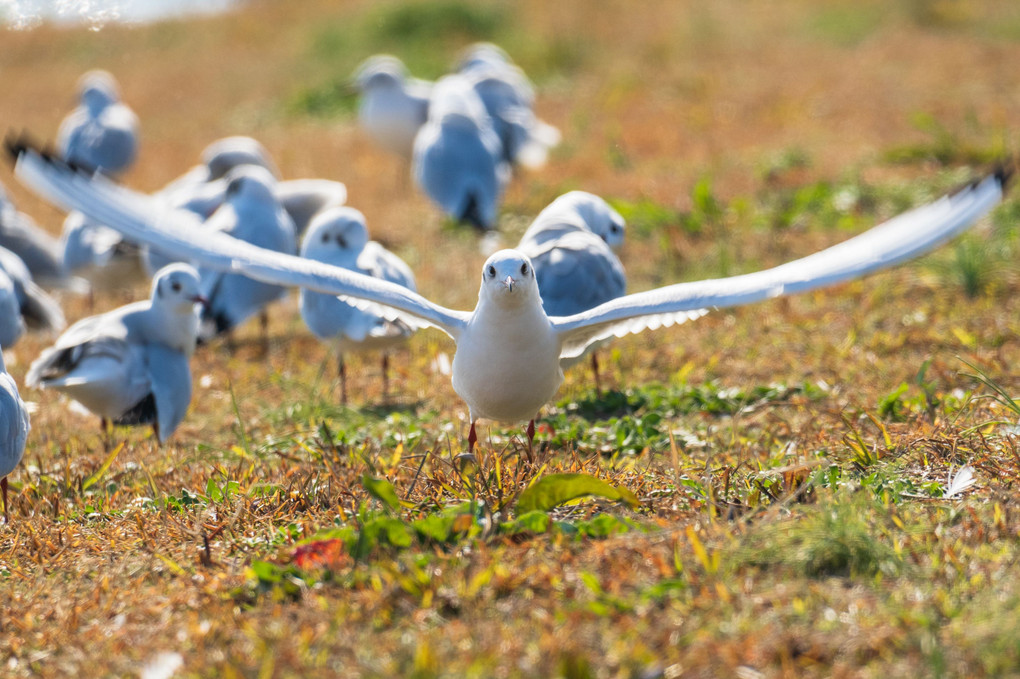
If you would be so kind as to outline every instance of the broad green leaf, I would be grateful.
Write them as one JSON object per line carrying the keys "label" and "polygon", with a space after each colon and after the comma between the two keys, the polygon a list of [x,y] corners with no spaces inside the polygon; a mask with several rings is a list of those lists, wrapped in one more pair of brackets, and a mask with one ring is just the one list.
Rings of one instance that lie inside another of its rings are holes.
{"label": "broad green leaf", "polygon": [[633,507],[639,504],[637,497],[624,487],[614,487],[606,482],[586,474],[568,473],[547,475],[536,481],[521,493],[517,505],[517,514],[523,515],[533,511],[544,511],[578,498],[592,495],[612,500],[622,501]]}
{"label": "broad green leaf", "polygon": [[382,502],[392,511],[397,511],[400,507],[400,501],[393,485],[388,480],[372,477],[367,474],[362,476],[362,484],[371,496]]}
{"label": "broad green leaf", "polygon": [[536,510],[525,513],[518,517],[512,522],[507,523],[502,528],[504,532],[513,535],[524,533],[530,533],[539,534],[548,532],[552,523],[551,519],[545,511]]}

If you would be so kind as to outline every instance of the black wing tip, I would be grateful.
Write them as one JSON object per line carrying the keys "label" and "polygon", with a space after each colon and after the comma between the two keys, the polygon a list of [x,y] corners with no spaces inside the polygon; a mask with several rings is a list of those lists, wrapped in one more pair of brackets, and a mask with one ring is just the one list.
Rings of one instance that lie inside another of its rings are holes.
{"label": "black wing tip", "polygon": [[993,174],[1000,186],[1003,193],[1007,191],[1016,173],[1018,161],[1020,161],[1020,158],[1015,157],[1010,159],[1002,161],[995,167]]}
{"label": "black wing tip", "polygon": [[45,145],[37,140],[27,131],[17,132],[10,130],[4,140],[4,148],[11,162],[16,163],[24,154],[33,153],[39,156],[42,160],[51,165],[64,167],[73,172],[90,176],[94,175],[94,169],[64,158],[51,147]]}

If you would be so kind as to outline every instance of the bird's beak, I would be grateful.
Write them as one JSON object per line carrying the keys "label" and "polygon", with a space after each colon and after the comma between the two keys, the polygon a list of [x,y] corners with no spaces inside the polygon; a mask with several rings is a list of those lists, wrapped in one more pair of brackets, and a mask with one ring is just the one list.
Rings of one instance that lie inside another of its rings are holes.
{"label": "bird's beak", "polygon": [[502,282],[504,286],[508,289],[509,292],[512,292],[515,280],[512,276],[508,275]]}
{"label": "bird's beak", "polygon": [[209,307],[209,300],[205,297],[201,295],[196,295],[192,297],[191,296],[190,301],[200,304],[202,307],[207,308]]}

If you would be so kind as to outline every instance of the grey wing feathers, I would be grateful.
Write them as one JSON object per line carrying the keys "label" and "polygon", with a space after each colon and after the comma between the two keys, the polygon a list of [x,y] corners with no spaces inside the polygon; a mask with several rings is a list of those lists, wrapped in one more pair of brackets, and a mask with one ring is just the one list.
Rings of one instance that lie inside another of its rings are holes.
{"label": "grey wing feathers", "polygon": [[269,251],[241,242],[226,235],[203,230],[197,217],[184,211],[169,210],[156,200],[121,187],[99,176],[88,176],[74,170],[61,161],[44,156],[31,148],[16,145],[13,150],[18,156],[16,171],[20,179],[51,201],[68,209],[79,209],[94,219],[120,231],[132,240],[144,242],[183,259],[195,261],[206,267],[241,273],[265,282],[290,286],[297,285],[321,292],[365,299],[400,311],[402,316],[414,316],[419,324],[437,327],[456,339],[471,314],[442,307],[401,286],[300,257]]}
{"label": "grey wing feathers", "polygon": [[620,298],[574,316],[552,319],[563,341],[563,358],[578,356],[591,342],[690,320],[704,314],[709,308],[740,306],[773,297],[811,290],[851,279],[914,258],[966,228],[1000,201],[1009,174],[1000,171],[936,201],[902,214],[855,237],[822,251],[771,269],[735,277],[678,284]]}

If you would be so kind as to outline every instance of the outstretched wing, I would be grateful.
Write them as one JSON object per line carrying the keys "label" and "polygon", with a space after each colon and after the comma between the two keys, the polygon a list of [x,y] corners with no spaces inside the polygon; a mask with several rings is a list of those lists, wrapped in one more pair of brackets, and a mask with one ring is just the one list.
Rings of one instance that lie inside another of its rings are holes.
{"label": "outstretched wing", "polygon": [[205,267],[234,272],[268,283],[287,286],[300,286],[320,292],[362,299],[386,309],[385,315],[389,320],[402,321],[416,328],[433,326],[456,339],[470,316],[469,312],[451,310],[431,302],[407,288],[324,263],[262,249],[202,227],[197,217],[186,211],[169,209],[159,200],[118,185],[100,175],[86,174],[59,159],[40,152],[26,143],[9,141],[8,149],[17,159],[15,173],[21,181],[47,199],[66,209],[79,210],[96,221],[119,231],[132,240],[146,243],[170,255],[197,262]]}
{"label": "outstretched wing", "polygon": [[811,255],[768,270],[726,278],[677,284],[619,298],[582,313],[551,319],[563,342],[563,358],[577,357],[593,342],[681,322],[699,317],[714,307],[731,307],[814,289],[853,279],[916,257],[963,230],[1001,201],[1010,172],[1000,170],[950,195],[902,214],[851,239]]}

